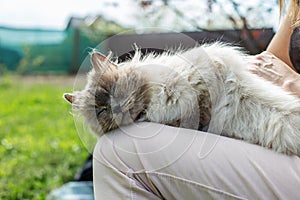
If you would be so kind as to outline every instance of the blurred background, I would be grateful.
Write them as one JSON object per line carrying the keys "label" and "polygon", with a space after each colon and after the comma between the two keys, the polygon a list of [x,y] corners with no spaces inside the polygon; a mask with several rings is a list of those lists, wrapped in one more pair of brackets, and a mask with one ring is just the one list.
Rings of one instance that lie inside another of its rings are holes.
{"label": "blurred background", "polygon": [[[91,49],[96,47],[102,52],[112,51],[117,57],[123,54],[135,44],[150,48],[163,48],[181,46],[188,47],[193,46],[197,43],[212,42],[216,40],[229,42],[244,48],[251,54],[256,54],[264,50],[270,41],[280,21],[277,0],[254,0],[250,1],[234,0],[105,0],[53,0],[49,1],[29,0],[25,1],[13,0],[0,0],[0,160],[0,199],[45,199],[49,192],[67,182],[73,180],[77,170],[81,168],[89,153],[76,132],[73,119],[69,112],[71,107],[61,98],[63,93],[72,91],[76,75],[86,57]],[[90,66],[86,66],[82,72],[87,71]]]}
{"label": "blurred background", "polygon": [[[245,47],[251,53],[257,53],[263,50],[271,38],[274,25],[278,24],[279,19],[276,0],[263,1],[259,0],[254,0],[250,2],[238,0],[139,0],[109,1],[103,0],[73,1],[69,0],[61,1],[56,0],[48,1],[31,0],[24,2],[13,0],[1,0],[0,13],[0,65],[2,71],[6,70],[15,71],[22,74],[37,72],[76,73],[80,65],[90,50],[107,38],[113,35],[122,33],[131,34],[137,34],[159,32],[159,28],[167,32],[184,32],[200,43],[215,40],[223,40],[233,42],[237,45]],[[165,34],[170,43],[178,43],[176,36],[172,41],[173,35],[169,36]],[[109,49],[114,49],[114,47],[107,46],[99,50],[105,52]],[[122,40],[126,42],[127,38],[123,36]],[[133,42],[139,43],[140,38]],[[143,30],[147,26],[147,31]]]}

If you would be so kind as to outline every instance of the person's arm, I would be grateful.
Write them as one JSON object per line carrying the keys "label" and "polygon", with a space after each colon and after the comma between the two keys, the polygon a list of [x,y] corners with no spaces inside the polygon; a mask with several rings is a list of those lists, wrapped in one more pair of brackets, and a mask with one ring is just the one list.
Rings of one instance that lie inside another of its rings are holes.
{"label": "person's arm", "polygon": [[[272,82],[282,87],[286,90],[292,93],[300,98],[300,75],[296,71],[294,67],[291,62],[289,54],[289,48],[291,36],[293,32],[293,21],[290,15],[287,14],[284,19],[278,30],[272,39],[265,52],[262,53],[256,56],[256,61],[252,64],[255,64],[250,69],[251,72],[260,76],[267,80]],[[291,5],[287,13],[291,12]]]}
{"label": "person's arm", "polygon": [[[278,30],[272,39],[266,50],[268,52],[269,52],[273,54],[284,62],[290,67],[294,70],[296,70],[295,69],[292,64],[289,55],[289,48],[290,40],[293,30],[293,21],[290,16],[290,15],[287,14],[285,17]],[[290,7],[287,13],[291,12],[290,11],[291,7]]]}

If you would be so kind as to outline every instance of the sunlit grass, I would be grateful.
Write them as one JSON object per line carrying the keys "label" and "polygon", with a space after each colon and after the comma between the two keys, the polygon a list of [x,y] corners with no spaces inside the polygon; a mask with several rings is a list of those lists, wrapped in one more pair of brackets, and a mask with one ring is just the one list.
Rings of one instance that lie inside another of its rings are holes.
{"label": "sunlit grass", "polygon": [[81,142],[75,128],[73,119],[69,112],[70,107],[62,98],[62,94],[67,91],[72,91],[70,86],[55,85],[47,84],[24,83],[17,78],[0,78],[0,183],[0,199],[44,199],[50,190],[58,187],[67,181],[72,180],[77,169],[82,165],[88,154]]}

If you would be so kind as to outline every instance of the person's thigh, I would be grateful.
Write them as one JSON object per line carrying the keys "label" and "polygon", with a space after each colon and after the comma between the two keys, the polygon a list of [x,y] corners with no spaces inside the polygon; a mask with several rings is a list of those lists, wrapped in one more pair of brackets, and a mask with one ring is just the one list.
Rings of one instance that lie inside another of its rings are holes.
{"label": "person's thigh", "polygon": [[100,138],[94,150],[94,186],[96,199],[156,199],[273,199],[297,199],[300,195],[300,159],[296,156],[290,156],[279,154],[265,148],[242,141],[202,132],[178,128],[152,123],[139,123],[113,131]]}

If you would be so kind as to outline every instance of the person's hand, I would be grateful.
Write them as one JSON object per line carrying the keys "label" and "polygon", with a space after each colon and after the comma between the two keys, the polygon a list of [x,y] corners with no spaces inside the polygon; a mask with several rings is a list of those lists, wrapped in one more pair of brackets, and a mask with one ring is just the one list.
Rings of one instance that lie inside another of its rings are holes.
{"label": "person's hand", "polygon": [[249,70],[253,73],[267,80],[272,82],[277,85],[280,86],[286,90],[293,93],[299,97],[300,97],[300,75],[292,68],[279,59],[271,53],[267,52],[264,52],[260,54],[255,56],[253,62],[251,62]]}

